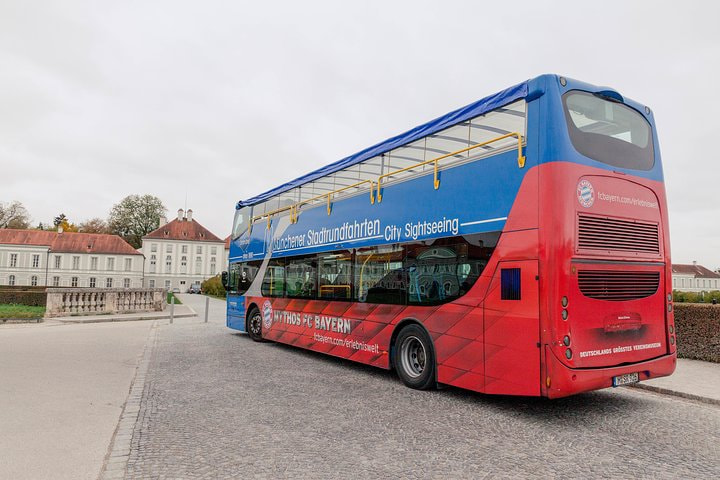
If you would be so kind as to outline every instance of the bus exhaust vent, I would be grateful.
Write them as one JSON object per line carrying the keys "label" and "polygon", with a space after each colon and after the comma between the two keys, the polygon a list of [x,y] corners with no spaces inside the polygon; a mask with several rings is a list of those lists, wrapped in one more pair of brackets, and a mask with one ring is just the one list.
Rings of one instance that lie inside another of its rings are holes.
{"label": "bus exhaust vent", "polygon": [[595,271],[590,270],[579,270],[578,275],[579,290],[587,297],[600,300],[623,301],[639,299],[648,297],[656,293],[659,287],[660,279],[660,274],[655,272],[612,271],[602,270]]}
{"label": "bus exhaust vent", "polygon": [[581,214],[578,220],[578,250],[585,250],[622,253],[649,254],[660,255],[658,224],[607,217],[594,216]]}

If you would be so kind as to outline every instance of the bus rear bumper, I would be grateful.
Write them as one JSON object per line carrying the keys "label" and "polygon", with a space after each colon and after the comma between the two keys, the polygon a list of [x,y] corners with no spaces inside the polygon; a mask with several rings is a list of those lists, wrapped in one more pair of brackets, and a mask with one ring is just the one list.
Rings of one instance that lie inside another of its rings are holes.
{"label": "bus rear bumper", "polygon": [[647,361],[614,367],[586,369],[571,369],[561,363],[548,348],[546,354],[547,368],[546,377],[543,381],[543,394],[549,398],[559,398],[583,392],[606,388],[613,386],[613,377],[627,374],[638,373],[639,381],[671,375],[675,371],[677,360],[676,352]]}

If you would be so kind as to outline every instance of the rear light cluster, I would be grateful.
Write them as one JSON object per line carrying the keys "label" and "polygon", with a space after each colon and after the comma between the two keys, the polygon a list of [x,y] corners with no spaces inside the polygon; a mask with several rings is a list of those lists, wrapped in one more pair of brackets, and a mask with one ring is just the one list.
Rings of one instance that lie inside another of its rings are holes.
{"label": "rear light cluster", "polygon": [[[567,309],[568,305],[568,297],[564,295],[561,299],[561,304],[563,308],[561,312],[561,316],[564,322],[568,319],[569,314]],[[566,347],[570,347],[571,341],[569,333],[563,337],[561,344]],[[568,360],[572,358],[573,354],[571,348],[566,348],[565,355]]]}
{"label": "rear light cluster", "polygon": [[[675,335],[675,331],[674,324],[671,320],[668,325],[669,339],[670,346],[674,346],[676,342]],[[667,298],[667,311],[672,313],[672,302],[673,300],[672,293],[668,293]]]}

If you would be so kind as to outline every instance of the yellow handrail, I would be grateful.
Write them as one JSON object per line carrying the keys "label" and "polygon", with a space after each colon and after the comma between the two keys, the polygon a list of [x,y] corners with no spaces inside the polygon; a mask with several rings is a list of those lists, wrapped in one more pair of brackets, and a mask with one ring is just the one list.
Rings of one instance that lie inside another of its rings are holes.
{"label": "yellow handrail", "polygon": [[470,146],[466,148],[442,155],[433,159],[418,163],[414,165],[378,176],[377,185],[377,193],[376,197],[378,202],[382,201],[381,183],[383,178],[387,178],[402,172],[414,169],[418,167],[433,163],[434,165],[434,189],[438,189],[440,184],[438,176],[438,162],[443,159],[457,155],[510,137],[516,137],[518,140],[518,167],[523,169],[525,162],[525,158],[522,154],[522,135],[516,132],[512,132],[484,142]]}
{"label": "yellow handrail", "polygon": [[374,182],[371,180],[364,180],[348,186],[347,186],[304,200],[293,205],[294,209],[294,219],[291,213],[291,222],[296,223],[299,216],[299,210],[302,205],[308,204],[321,199],[326,198],[327,202],[327,214],[331,215],[331,207],[332,197],[336,194],[350,189],[359,187],[361,185],[368,183],[370,184],[370,200],[371,204],[375,204],[375,200],[373,192],[374,188]]}
{"label": "yellow handrail", "polygon": [[371,180],[363,180],[354,184],[340,188],[282,208],[253,217],[249,220],[248,231],[249,235],[256,220],[267,218],[267,228],[271,229],[272,216],[290,210],[290,223],[297,223],[299,216],[299,210],[301,206],[314,202],[321,199],[326,199],[327,205],[327,214],[330,215],[332,210],[332,199],[334,195],[353,188],[357,188],[361,185],[368,183],[370,184],[370,200],[371,204],[375,203],[376,197],[378,202],[382,202],[382,194],[381,185],[383,178],[387,178],[402,172],[412,170],[418,167],[430,164],[434,164],[434,180],[433,184],[435,189],[439,189],[440,181],[438,174],[438,162],[443,159],[457,155],[508,138],[513,137],[517,138],[518,158],[518,167],[523,168],[525,164],[525,156],[522,155],[522,148],[523,136],[517,132],[511,132],[484,142],[470,146],[466,148],[442,155],[433,159],[417,163],[415,165],[384,174],[379,176],[377,182],[377,194],[374,196],[374,182]]}

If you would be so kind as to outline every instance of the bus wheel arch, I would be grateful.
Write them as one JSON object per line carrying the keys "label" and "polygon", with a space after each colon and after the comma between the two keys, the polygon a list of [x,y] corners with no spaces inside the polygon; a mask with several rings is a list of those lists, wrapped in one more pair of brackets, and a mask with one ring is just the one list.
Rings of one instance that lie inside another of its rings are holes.
{"label": "bus wheel arch", "polygon": [[[427,329],[417,319],[407,318],[398,323],[392,333],[390,344],[390,366],[405,385],[411,388],[424,390],[437,388],[437,359],[433,339]],[[417,359],[418,355],[421,359],[418,365],[413,359]]]}
{"label": "bus wheel arch", "polygon": [[245,329],[249,337],[254,341],[262,341],[262,319],[259,308],[255,303],[251,303],[246,310]]}

